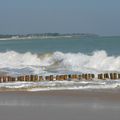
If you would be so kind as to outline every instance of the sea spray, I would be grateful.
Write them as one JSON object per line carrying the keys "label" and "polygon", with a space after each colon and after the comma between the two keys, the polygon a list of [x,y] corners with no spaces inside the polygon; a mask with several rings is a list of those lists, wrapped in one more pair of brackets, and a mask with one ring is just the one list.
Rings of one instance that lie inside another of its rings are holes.
{"label": "sea spray", "polygon": [[76,53],[65,53],[58,51],[51,53],[37,54],[33,54],[29,52],[23,53],[19,53],[15,51],[11,51],[3,52],[0,53],[0,67],[1,71],[7,71],[10,75],[10,71],[13,74],[16,70],[15,75],[18,71],[19,75],[21,72],[21,74],[27,71],[27,73],[34,74],[50,74],[52,71],[53,75],[55,71],[56,75],[58,73],[60,73],[60,71],[67,72],[67,73],[72,72],[84,73],[85,72],[93,73],[100,72],[109,72],[113,71],[120,72],[120,56],[114,57],[116,56],[108,56],[107,52],[103,50],[99,51],[94,51],[93,53],[89,54],[84,54],[80,52]]}

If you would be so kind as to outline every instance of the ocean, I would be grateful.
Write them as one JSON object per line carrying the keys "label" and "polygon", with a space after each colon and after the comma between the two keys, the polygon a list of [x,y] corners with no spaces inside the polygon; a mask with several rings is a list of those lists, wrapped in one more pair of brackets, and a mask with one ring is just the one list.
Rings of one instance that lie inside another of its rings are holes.
{"label": "ocean", "polygon": [[[28,39],[0,40],[0,74],[6,74],[14,76],[30,74],[41,75],[45,76],[46,75],[70,74],[92,73],[94,74],[108,72],[120,72],[120,37],[116,36],[117,37],[82,37],[78,38],[72,37],[71,38],[67,37],[62,38],[58,37],[54,38],[46,38],[42,39],[38,38],[34,39]],[[82,82],[75,84],[77,83],[68,82],[59,82],[53,83],[49,82],[49,84],[44,82],[46,84],[40,83],[39,84],[40,86],[55,87],[56,90],[56,86],[62,86],[61,89],[65,89],[67,85],[70,89],[76,88],[72,86],[77,86],[77,88],[90,88],[109,88],[113,88],[119,86],[120,83],[118,79],[118,81],[100,81],[96,80],[96,81]],[[29,84],[25,82],[23,83],[15,83],[15,86],[19,87],[22,86],[27,86],[32,84],[30,82]],[[11,87],[13,87],[13,83],[6,83],[5,87],[6,86]],[[2,82],[0,86],[4,86],[4,82],[3,84]],[[33,84],[36,86],[36,83]]]}
{"label": "ocean", "polygon": [[[97,120],[120,120],[120,80],[99,80],[95,78],[94,80],[85,80],[51,81],[29,82],[16,82],[0,83],[0,118],[3,120],[42,120],[40,119],[47,120]],[[120,46],[119,48],[120,37],[92,37],[88,38],[62,38],[30,39],[2,40],[0,42],[0,73],[1,75],[5,74],[14,76],[35,74],[44,76],[48,75],[67,74],[95,73],[93,74],[97,75],[98,73],[111,72],[120,72]],[[24,91],[18,91],[22,89]]]}

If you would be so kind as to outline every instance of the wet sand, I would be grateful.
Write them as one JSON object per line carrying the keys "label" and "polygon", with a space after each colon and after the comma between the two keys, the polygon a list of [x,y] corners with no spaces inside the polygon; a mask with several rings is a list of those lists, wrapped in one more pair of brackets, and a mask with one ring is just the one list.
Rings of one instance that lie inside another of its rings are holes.
{"label": "wet sand", "polygon": [[6,91],[8,92],[1,91],[0,94],[0,119],[3,120],[120,120],[120,90],[115,89],[117,90],[89,90],[91,91],[85,90],[72,90],[54,91],[50,91],[30,92],[21,91],[17,92],[13,91]]}

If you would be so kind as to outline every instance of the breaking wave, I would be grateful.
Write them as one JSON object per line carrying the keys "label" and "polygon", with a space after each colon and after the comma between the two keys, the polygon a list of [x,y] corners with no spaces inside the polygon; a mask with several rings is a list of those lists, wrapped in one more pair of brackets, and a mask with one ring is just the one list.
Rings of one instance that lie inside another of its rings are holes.
{"label": "breaking wave", "polygon": [[65,53],[58,51],[52,53],[38,54],[33,54],[29,52],[23,53],[19,53],[14,51],[0,52],[0,70],[3,71],[14,74],[20,73],[18,74],[28,73],[26,74],[33,73],[37,74],[52,73],[50,72],[56,73],[60,73],[60,71],[69,72],[79,72],[77,73],[86,72],[90,72],[94,73],[99,72],[106,72],[115,71],[120,72],[120,56],[114,57],[116,56],[108,56],[107,52],[103,50],[99,51],[95,51],[92,53],[88,55],[89,54],[77,53]]}

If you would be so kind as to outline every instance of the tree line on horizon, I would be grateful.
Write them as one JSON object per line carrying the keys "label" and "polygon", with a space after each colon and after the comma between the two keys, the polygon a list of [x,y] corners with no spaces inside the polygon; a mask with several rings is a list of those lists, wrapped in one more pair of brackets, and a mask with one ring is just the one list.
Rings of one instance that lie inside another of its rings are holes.
{"label": "tree line on horizon", "polygon": [[95,36],[93,37],[99,36],[97,34],[85,33],[63,33],[65,34],[57,33],[36,33],[32,34],[0,34],[0,38],[6,38],[19,37],[30,37],[37,36],[35,37],[48,36],[77,36],[87,37],[91,37]]}

